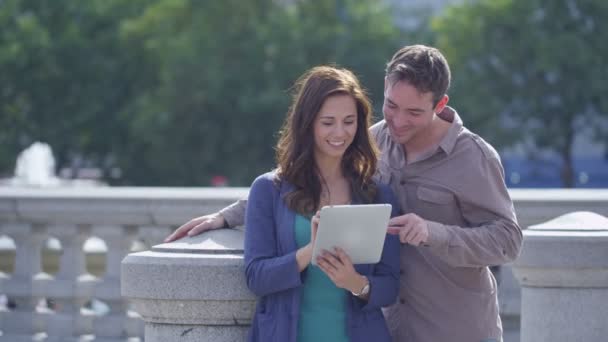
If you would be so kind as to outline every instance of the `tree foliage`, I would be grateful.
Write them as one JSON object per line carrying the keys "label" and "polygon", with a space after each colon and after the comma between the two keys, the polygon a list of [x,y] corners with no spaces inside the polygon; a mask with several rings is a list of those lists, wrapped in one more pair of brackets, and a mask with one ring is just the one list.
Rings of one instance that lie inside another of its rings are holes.
{"label": "tree foliage", "polygon": [[335,63],[353,69],[370,89],[378,104],[382,94],[382,68],[388,57],[398,46],[398,31],[388,18],[387,8],[379,2],[347,0],[314,0],[310,1],[240,0],[208,1],[182,0],[65,0],[59,1],[5,0],[0,3],[0,133],[0,173],[10,173],[17,152],[37,139],[52,144],[60,168],[81,159],[104,169],[119,166],[123,171],[122,184],[147,185],[208,185],[211,177],[217,174],[227,176],[232,185],[248,185],[254,176],[272,167],[276,134],[290,102],[288,89],[297,76],[314,65]]}
{"label": "tree foliage", "polygon": [[517,143],[529,143],[535,147],[556,152],[563,159],[562,178],[564,186],[573,186],[572,149],[575,133],[590,128],[597,128],[595,137],[598,142],[608,145],[597,122],[608,119],[608,102],[604,94],[608,93],[608,67],[605,61],[608,51],[603,33],[608,31],[608,3],[601,0],[571,1],[510,0],[479,0],[452,7],[433,22],[438,46],[444,51],[452,67],[454,82],[452,92],[453,101],[464,115],[469,126],[476,127],[483,136],[501,146]]}
{"label": "tree foliage", "polygon": [[159,69],[158,84],[147,89],[140,97],[132,113],[130,152],[123,154],[127,177],[144,184],[199,185],[207,184],[213,175],[225,175],[233,184],[248,185],[254,176],[273,167],[276,135],[290,102],[289,87],[302,72],[315,65],[336,63],[354,69],[366,84],[378,85],[372,92],[380,99],[383,62],[396,45],[396,31],[393,25],[384,21],[384,8],[370,2],[346,1],[304,1],[285,6],[271,0],[210,2],[163,0],[149,7],[143,15],[124,24],[124,35],[135,44],[140,44],[146,55],[156,56]]}
{"label": "tree foliage", "polygon": [[111,155],[120,149],[120,141],[126,137],[127,132],[119,117],[120,110],[130,102],[135,89],[146,80],[145,74],[140,72],[138,60],[117,38],[121,20],[137,14],[142,2],[112,0],[68,1],[5,0],[0,3],[0,126],[0,173],[11,173],[17,152],[37,139],[52,144],[60,165],[65,163],[74,156],[85,155],[87,159],[102,167],[108,163]]}

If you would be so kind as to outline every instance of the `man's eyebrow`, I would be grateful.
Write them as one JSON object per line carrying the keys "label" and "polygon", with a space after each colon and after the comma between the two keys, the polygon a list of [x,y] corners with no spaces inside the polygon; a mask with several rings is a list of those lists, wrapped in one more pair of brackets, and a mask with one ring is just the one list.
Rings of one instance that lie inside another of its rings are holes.
{"label": "man's eyebrow", "polygon": [[420,108],[407,108],[408,111],[413,112],[420,112],[420,113],[424,112],[424,110]]}
{"label": "man's eyebrow", "polygon": [[386,97],[386,101],[393,105],[395,105],[397,104],[388,97]]}

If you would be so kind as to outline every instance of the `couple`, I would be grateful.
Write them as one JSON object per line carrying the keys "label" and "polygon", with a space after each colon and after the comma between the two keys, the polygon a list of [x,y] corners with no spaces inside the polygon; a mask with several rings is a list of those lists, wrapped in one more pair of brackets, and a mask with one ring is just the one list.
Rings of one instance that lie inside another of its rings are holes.
{"label": "couple", "polygon": [[[466,129],[457,113],[447,105],[450,71],[444,56],[435,48],[419,45],[401,48],[387,65],[384,91],[383,120],[369,128],[371,114],[369,103],[354,75],[345,70],[329,67],[312,68],[300,80],[277,147],[277,170],[255,179],[247,201],[240,201],[214,214],[198,217],[178,228],[166,241],[220,227],[233,227],[246,222],[245,261],[248,285],[260,298],[252,326],[250,340],[274,340],[296,341],[319,340],[391,340],[405,342],[476,341],[502,341],[502,328],[498,310],[496,282],[488,267],[513,261],[519,253],[522,236],[504,180],[503,170],[497,152],[481,138]],[[314,213],[324,205],[346,203],[392,203],[394,209],[381,261],[375,265],[352,265],[347,255],[338,249],[317,259],[319,267],[309,266],[318,217]],[[383,316],[379,311],[388,304]]]}

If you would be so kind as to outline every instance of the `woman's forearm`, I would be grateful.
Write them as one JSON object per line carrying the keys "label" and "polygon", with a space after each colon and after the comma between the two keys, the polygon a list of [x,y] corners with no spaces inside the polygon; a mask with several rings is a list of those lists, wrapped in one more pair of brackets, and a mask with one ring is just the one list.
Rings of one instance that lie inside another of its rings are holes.
{"label": "woman's forearm", "polygon": [[310,243],[305,246],[297,250],[296,255],[296,259],[298,266],[299,272],[302,272],[310,264],[312,257],[312,243],[311,245]]}

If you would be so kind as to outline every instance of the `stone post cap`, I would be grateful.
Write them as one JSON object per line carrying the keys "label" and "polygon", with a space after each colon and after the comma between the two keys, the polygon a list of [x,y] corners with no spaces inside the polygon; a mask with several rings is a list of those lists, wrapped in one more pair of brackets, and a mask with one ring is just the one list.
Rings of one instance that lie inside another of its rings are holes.
{"label": "stone post cap", "polygon": [[534,225],[523,231],[524,239],[521,254],[512,266],[516,277],[522,286],[541,287],[608,287],[608,218],[592,212],[572,212],[540,224]]}
{"label": "stone post cap", "polygon": [[235,229],[218,229],[205,232],[201,234],[191,237],[186,237],[173,242],[156,245],[152,247],[152,251],[160,252],[179,253],[190,253],[229,254],[243,255],[243,231]]}
{"label": "stone post cap", "polygon": [[178,299],[182,300],[219,299],[247,299],[251,298],[244,279],[243,260],[243,232],[235,229],[219,229],[209,231],[193,237],[186,237],[174,242],[155,245],[151,250],[127,255],[122,261],[121,270],[121,283],[122,295],[131,298]]}
{"label": "stone post cap", "polygon": [[581,211],[577,212],[568,213],[546,222],[530,226],[527,230],[534,231],[560,231],[565,232],[572,231],[570,232],[583,231],[608,231],[608,218],[593,212]]}
{"label": "stone post cap", "polygon": [[245,323],[251,316],[256,299],[246,286],[243,265],[243,232],[235,229],[220,229],[206,232],[193,237],[187,237],[174,242],[154,246],[151,250],[127,255],[123,260],[121,266],[121,293],[133,303],[136,311],[148,322],[179,324],[232,324],[235,319]]}

